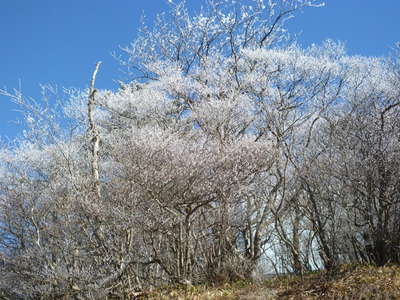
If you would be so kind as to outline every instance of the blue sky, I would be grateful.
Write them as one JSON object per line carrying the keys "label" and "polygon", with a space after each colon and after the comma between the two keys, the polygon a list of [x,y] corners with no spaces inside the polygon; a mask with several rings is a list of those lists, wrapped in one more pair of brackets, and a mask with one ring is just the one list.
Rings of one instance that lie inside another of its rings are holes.
{"label": "blue sky", "polygon": [[[40,84],[56,84],[60,87],[87,87],[95,62],[102,60],[103,64],[98,75],[96,86],[100,88],[116,88],[115,79],[124,79],[123,75],[110,53],[118,50],[118,46],[126,46],[135,36],[141,15],[144,11],[148,19],[166,8],[166,0],[120,0],[116,1],[102,0],[2,0],[0,4],[0,87],[16,88],[21,80],[23,94],[40,99]],[[327,38],[344,41],[349,53],[371,56],[387,55],[395,42],[400,41],[400,0],[326,0],[326,7],[306,10],[287,24],[291,33],[300,33],[299,42],[305,46],[320,42]],[[12,122],[22,118],[15,110],[16,108],[7,98],[0,96],[0,136],[13,138],[23,129]],[[200,0],[187,0],[189,6],[198,5]]]}

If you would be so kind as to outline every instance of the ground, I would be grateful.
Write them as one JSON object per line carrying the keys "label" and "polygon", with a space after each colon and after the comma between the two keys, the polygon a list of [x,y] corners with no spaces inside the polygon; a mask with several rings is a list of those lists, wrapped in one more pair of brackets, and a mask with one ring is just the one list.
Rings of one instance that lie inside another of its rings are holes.
{"label": "ground", "polygon": [[287,276],[256,283],[246,282],[225,283],[218,286],[192,286],[170,287],[151,292],[143,293],[138,299],[154,299],[202,300],[211,299],[220,300],[260,300],[285,299],[290,300],[335,299],[348,300],[353,299],[357,300],[382,299],[400,299],[400,266],[396,266],[374,267],[374,266],[347,265],[339,267],[335,272],[328,273],[324,271],[306,274],[302,276]]}

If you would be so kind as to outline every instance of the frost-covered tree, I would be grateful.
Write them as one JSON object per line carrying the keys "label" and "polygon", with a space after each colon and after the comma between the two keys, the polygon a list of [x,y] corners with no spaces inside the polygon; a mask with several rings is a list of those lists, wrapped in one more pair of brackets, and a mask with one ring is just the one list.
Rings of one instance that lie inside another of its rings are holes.
{"label": "frost-covered tree", "polygon": [[[337,216],[336,221],[332,221],[331,228],[338,236],[333,243],[345,239],[342,252],[335,255],[337,259],[345,253],[353,258],[382,265],[389,262],[399,262],[398,252],[399,240],[398,219],[399,199],[398,161],[399,147],[399,88],[398,63],[386,59],[364,58],[347,58],[348,64],[352,71],[343,88],[343,98],[338,109],[326,116],[326,122],[318,136],[319,162],[312,170],[321,179],[314,181],[314,192],[323,195],[331,209]],[[332,244],[330,248],[340,248],[340,246]],[[319,181],[324,178],[326,187]]]}
{"label": "frost-covered tree", "polygon": [[394,261],[391,255],[398,245],[394,239],[383,245],[393,249],[382,258],[378,246],[381,229],[397,237],[398,185],[395,160],[398,150],[398,61],[348,56],[340,43],[330,41],[304,49],[289,40],[283,25],[298,9],[322,4],[317,1],[210,1],[196,14],[191,16],[184,3],[171,3],[169,12],[159,15],[152,29],[144,26],[135,41],[124,49],[119,59],[131,72],[132,79],[114,91],[94,89],[94,76],[89,90],[65,90],[67,100],[54,109],[26,98],[19,92],[1,91],[23,107],[28,129],[15,144],[2,146],[0,165],[0,290],[32,298],[53,298],[65,295],[98,298],[115,292],[125,298],[140,289],[165,283],[197,283],[248,278],[259,265],[272,262],[278,271],[302,272],[308,269],[323,267],[330,269],[343,261],[378,260]]}

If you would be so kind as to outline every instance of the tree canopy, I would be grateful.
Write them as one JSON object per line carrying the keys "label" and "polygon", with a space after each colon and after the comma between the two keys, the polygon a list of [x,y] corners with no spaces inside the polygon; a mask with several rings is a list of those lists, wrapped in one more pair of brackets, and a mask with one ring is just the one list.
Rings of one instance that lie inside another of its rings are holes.
{"label": "tree canopy", "polygon": [[27,98],[19,92],[0,91],[22,106],[27,125],[24,135],[12,145],[4,145],[0,152],[0,291],[27,298],[52,298],[64,295],[99,298],[115,292],[125,296],[134,290],[169,283],[199,283],[250,278],[265,270],[300,273],[317,268],[331,270],[345,262],[399,263],[400,231],[400,163],[400,52],[394,50],[392,58],[349,56],[340,42],[329,41],[303,49],[290,38],[284,29],[285,22],[299,10],[322,5],[321,1],[287,0],[218,1],[207,0],[200,12],[189,14],[184,2],[170,3],[170,10],[157,16],[153,27],[143,26],[137,39],[123,49],[119,61],[130,72],[131,80],[121,83],[117,91],[95,89],[97,65],[89,89],[68,89],[63,92],[67,101],[48,104],[56,92],[49,86],[44,86],[42,102]]}

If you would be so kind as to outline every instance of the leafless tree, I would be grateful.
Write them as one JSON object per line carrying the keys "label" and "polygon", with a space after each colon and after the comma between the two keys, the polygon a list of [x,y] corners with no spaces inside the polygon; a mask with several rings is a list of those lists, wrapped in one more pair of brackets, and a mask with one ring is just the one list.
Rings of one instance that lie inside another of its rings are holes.
{"label": "leafless tree", "polygon": [[[88,90],[67,89],[68,101],[52,110],[45,97],[44,105],[25,97],[19,92],[0,91],[23,107],[28,130],[14,145],[3,145],[0,154],[0,290],[27,298],[82,297],[93,299],[104,298],[112,294],[126,298],[137,290],[166,283],[199,283],[248,278],[257,267],[270,260],[278,272],[302,272],[316,268],[332,269],[344,262],[366,261],[381,264],[399,261],[399,128],[399,63],[396,57],[391,60],[348,56],[340,43],[330,41],[305,49],[286,41],[282,30],[285,19],[302,7],[319,5],[318,1],[257,1],[234,4],[230,1],[208,1],[201,12],[191,17],[183,3],[171,4],[171,12],[158,16],[153,30],[144,27],[138,39],[122,51],[127,55],[120,61],[130,68],[134,78],[114,91],[94,89],[97,65]],[[49,87],[44,87],[45,91],[56,92]]]}

